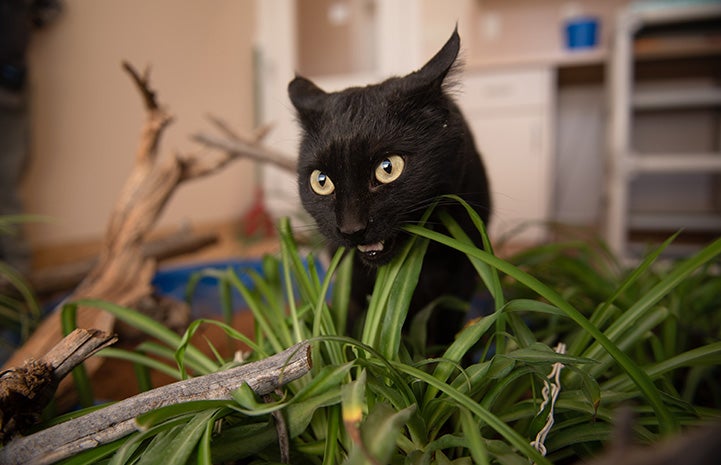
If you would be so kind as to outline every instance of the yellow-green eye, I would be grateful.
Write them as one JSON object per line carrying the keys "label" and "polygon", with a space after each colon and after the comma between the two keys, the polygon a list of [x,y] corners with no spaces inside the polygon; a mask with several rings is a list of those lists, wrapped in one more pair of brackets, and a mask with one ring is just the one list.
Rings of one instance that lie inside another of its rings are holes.
{"label": "yellow-green eye", "polygon": [[390,183],[396,180],[402,174],[404,167],[404,161],[402,157],[398,155],[390,155],[378,164],[375,170],[375,176],[378,181],[384,184]]}
{"label": "yellow-green eye", "polygon": [[319,170],[314,170],[311,174],[310,180],[310,184],[313,191],[317,194],[325,196],[330,194],[334,192],[335,187],[333,183],[330,178],[324,173]]}

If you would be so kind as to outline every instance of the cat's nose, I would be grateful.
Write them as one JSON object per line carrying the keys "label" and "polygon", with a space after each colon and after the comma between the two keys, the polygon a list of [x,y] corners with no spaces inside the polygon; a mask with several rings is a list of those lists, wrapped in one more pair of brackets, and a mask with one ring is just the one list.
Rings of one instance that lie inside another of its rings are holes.
{"label": "cat's nose", "polygon": [[360,241],[363,237],[365,233],[366,229],[366,224],[363,222],[356,219],[352,219],[354,220],[344,221],[339,225],[338,230],[342,236],[349,240],[356,242]]}

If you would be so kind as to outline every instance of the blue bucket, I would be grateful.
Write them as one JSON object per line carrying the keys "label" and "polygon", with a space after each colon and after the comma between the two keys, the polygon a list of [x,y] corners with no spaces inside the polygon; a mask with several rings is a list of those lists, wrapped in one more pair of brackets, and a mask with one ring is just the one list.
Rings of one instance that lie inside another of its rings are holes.
{"label": "blue bucket", "polygon": [[578,17],[566,22],[565,29],[566,47],[571,50],[593,48],[598,44],[598,40],[599,20],[594,17]]}

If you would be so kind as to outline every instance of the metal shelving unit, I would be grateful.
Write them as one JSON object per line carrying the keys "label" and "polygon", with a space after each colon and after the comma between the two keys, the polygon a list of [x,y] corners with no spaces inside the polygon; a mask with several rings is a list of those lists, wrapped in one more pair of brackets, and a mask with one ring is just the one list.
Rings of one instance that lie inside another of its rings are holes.
{"label": "metal shelving unit", "polygon": [[[632,5],[619,13],[614,34],[609,67],[609,87],[610,109],[609,116],[606,224],[606,240],[620,258],[634,259],[629,234],[632,229],[671,231],[682,229],[697,232],[721,232],[721,214],[717,212],[699,213],[644,213],[630,211],[631,182],[641,176],[656,174],[721,173],[721,152],[717,142],[716,151],[700,153],[640,153],[632,146],[634,118],[639,111],[669,111],[693,108],[721,108],[721,88],[712,85],[696,86],[681,83],[671,91],[667,89],[640,89],[635,80],[635,71],[639,62],[645,60],[679,59],[686,56],[707,57],[718,60],[721,55],[721,42],[715,40],[703,41],[657,41],[660,47],[639,47],[635,39],[644,28],[694,23],[721,17],[721,3],[698,2],[670,3],[655,2],[656,7],[647,6],[642,8]],[[668,55],[664,56],[664,44],[668,46]]]}

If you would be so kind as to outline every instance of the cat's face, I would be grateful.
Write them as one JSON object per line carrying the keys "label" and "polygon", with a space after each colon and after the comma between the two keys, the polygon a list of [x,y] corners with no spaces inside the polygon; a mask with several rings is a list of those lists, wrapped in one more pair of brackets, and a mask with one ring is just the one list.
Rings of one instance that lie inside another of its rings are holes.
{"label": "cat's face", "polygon": [[459,44],[458,36],[455,32],[443,49],[420,70],[401,78],[393,78],[378,84],[362,88],[350,88],[340,92],[326,93],[306,79],[298,77],[289,84],[289,92],[303,130],[298,167],[299,192],[304,207],[314,219],[323,235],[335,245],[354,248],[366,264],[379,265],[389,261],[397,252],[407,236],[401,231],[404,225],[418,222],[430,203],[440,195],[452,192],[463,167],[457,155],[463,140],[463,124],[449,97],[444,93],[443,82],[457,55]]}

